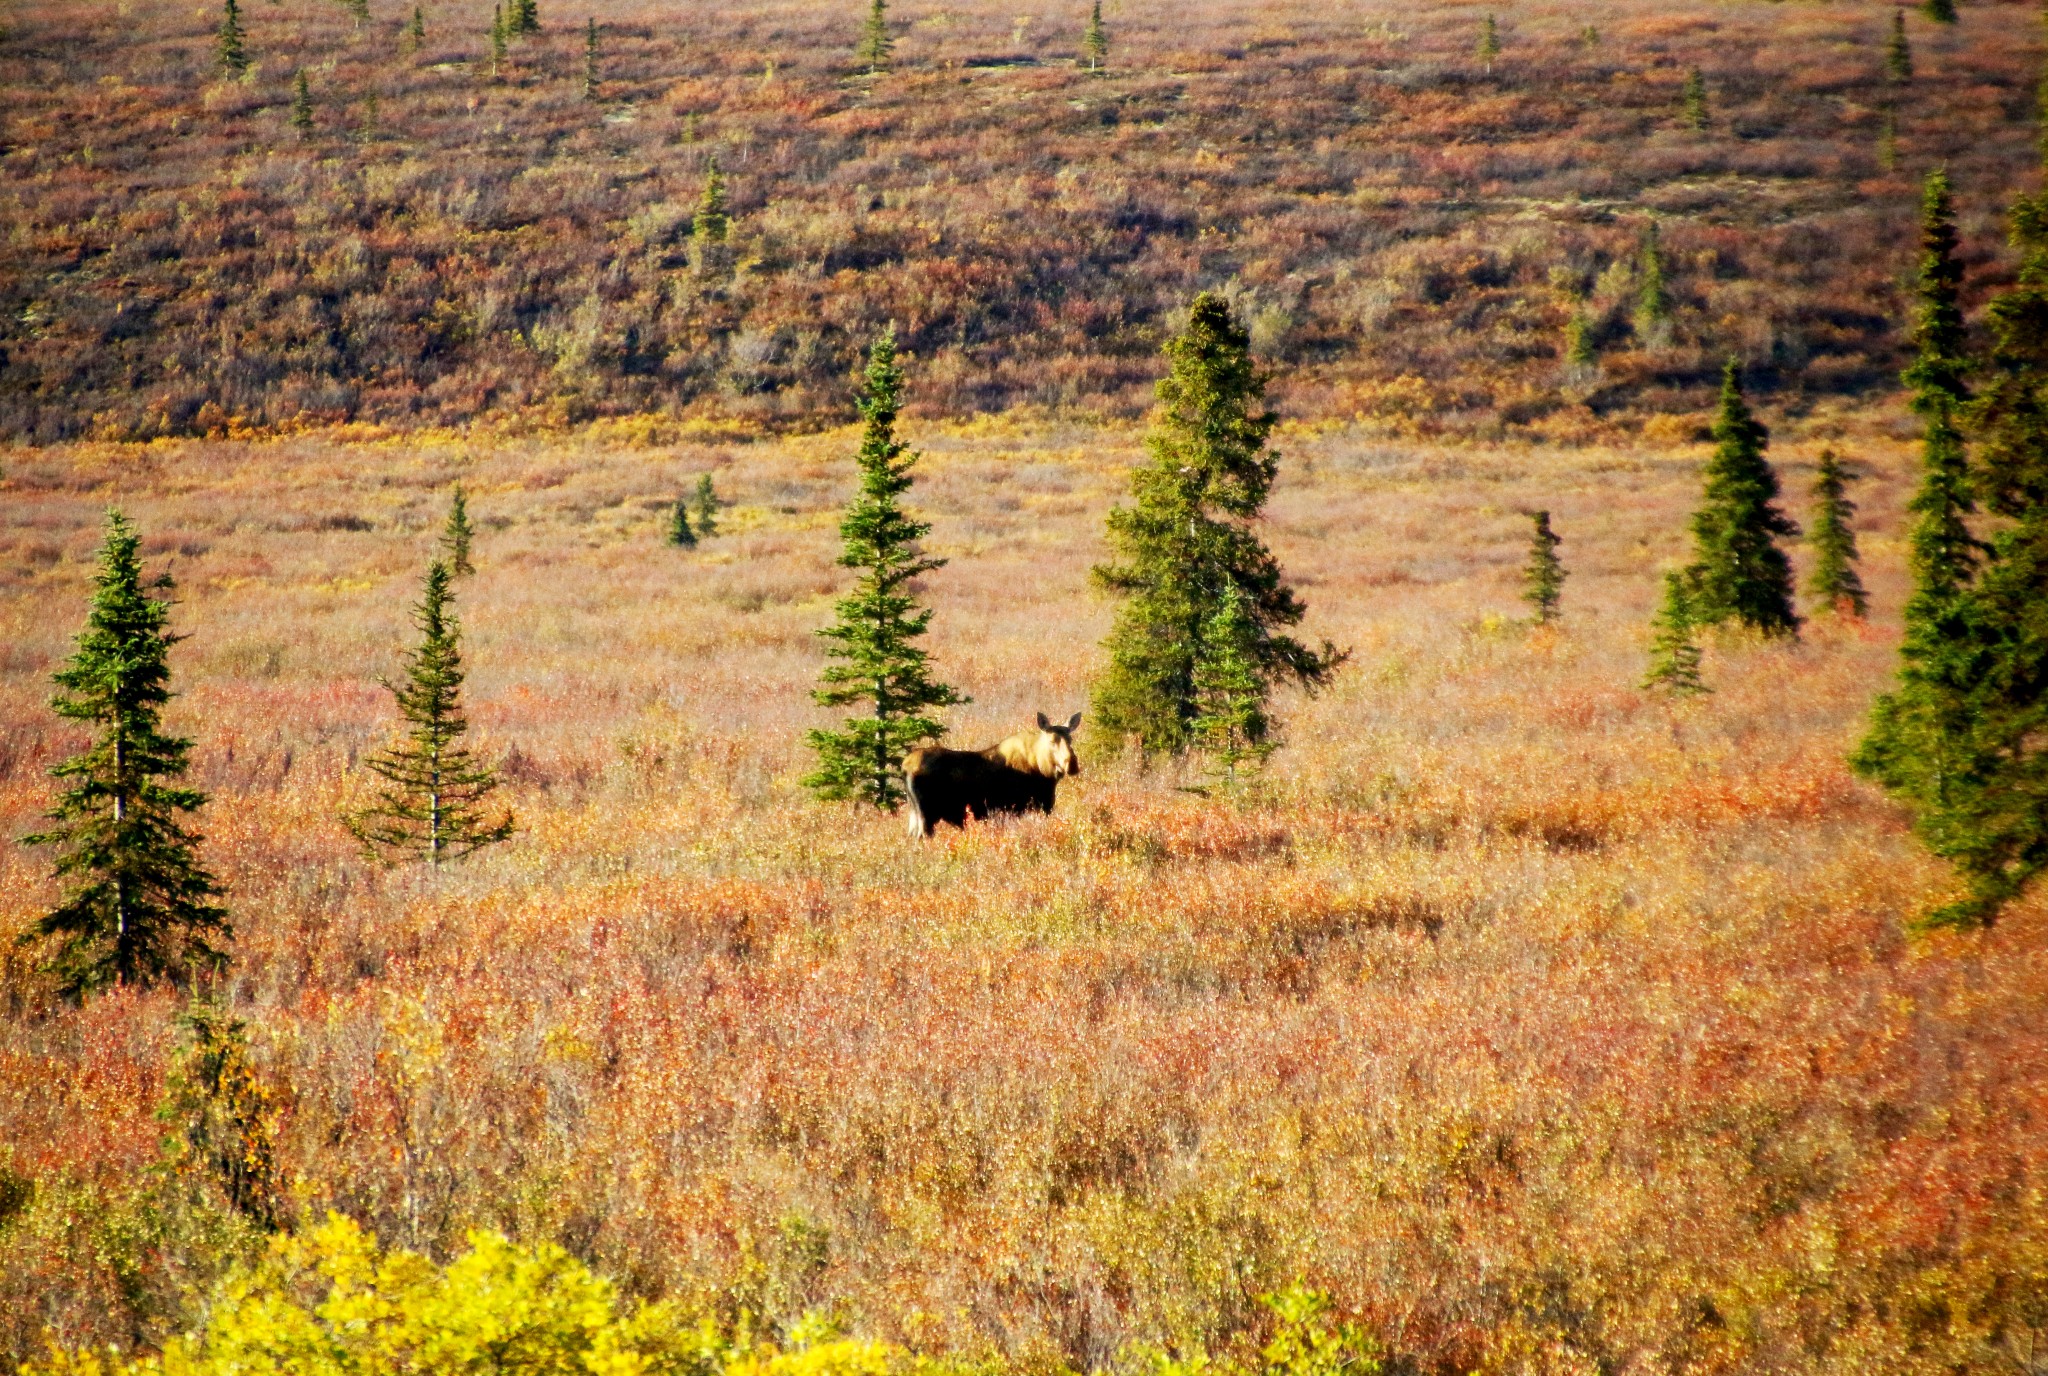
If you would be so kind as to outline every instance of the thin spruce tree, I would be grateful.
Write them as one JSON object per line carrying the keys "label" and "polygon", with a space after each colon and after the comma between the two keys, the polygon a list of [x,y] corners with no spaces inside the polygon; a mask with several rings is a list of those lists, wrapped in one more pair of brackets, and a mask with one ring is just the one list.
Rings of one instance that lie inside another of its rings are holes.
{"label": "thin spruce tree", "polygon": [[1265,444],[1276,417],[1262,407],[1266,380],[1251,358],[1248,336],[1221,297],[1205,292],[1195,299],[1186,327],[1165,346],[1170,368],[1158,385],[1160,408],[1147,442],[1150,459],[1131,474],[1133,504],[1110,512],[1106,532],[1114,562],[1095,568],[1097,584],[1123,600],[1108,640],[1109,667],[1092,692],[1097,731],[1111,750],[1133,741],[1144,754],[1179,753],[1193,745],[1199,705],[1194,679],[1201,634],[1231,588],[1241,595],[1253,630],[1248,652],[1264,693],[1284,679],[1313,691],[1323,686],[1347,656],[1328,643],[1314,651],[1281,630],[1299,624],[1305,611],[1255,529],[1278,469]]}
{"label": "thin spruce tree", "polygon": [[426,37],[426,29],[423,5],[416,4],[406,29],[403,47],[407,54],[416,54],[424,48]]}
{"label": "thin spruce tree", "polygon": [[856,59],[872,77],[888,67],[893,44],[887,21],[885,0],[872,0],[856,51]]}
{"label": "thin spruce tree", "polygon": [[353,29],[360,31],[361,26],[370,18],[370,13],[368,0],[344,0],[344,6],[351,17]]}
{"label": "thin spruce tree", "polygon": [[694,548],[698,542],[698,537],[692,526],[690,514],[690,503],[688,497],[679,497],[672,506],[667,532],[668,543],[681,548]]}
{"label": "thin spruce tree", "polygon": [[913,580],[946,564],[917,548],[930,526],[905,514],[899,500],[911,487],[916,456],[894,434],[904,386],[892,327],[872,344],[859,408],[865,425],[858,454],[859,486],[841,522],[841,566],[861,571],[853,591],[837,603],[835,624],[817,633],[831,643],[815,701],[823,707],[861,709],[837,730],[813,729],[806,738],[818,757],[818,768],[803,781],[825,799],[853,799],[888,811],[903,801],[902,761],[912,748],[942,736],[945,727],[929,713],[969,700],[932,676],[928,652],[918,643],[928,630],[933,611],[919,607],[910,587]]}
{"label": "thin spruce tree", "polygon": [[698,534],[707,538],[717,534],[719,500],[716,494],[712,477],[708,472],[700,476],[694,492],[694,511]]}
{"label": "thin spruce tree", "polygon": [[[1985,551],[1970,527],[1977,497],[1961,420],[1970,399],[1967,379],[1970,363],[1960,296],[1962,277],[1951,190],[1944,170],[1929,175],[1923,192],[1913,361],[1903,375],[1923,425],[1920,486],[1910,506],[1914,519],[1908,550],[1914,588],[1908,600],[1895,687],[1875,700],[1865,737],[1850,758],[1851,767],[1904,801],[1916,813],[1916,829],[1933,852],[1951,860],[1967,878],[1975,832],[1971,804],[1982,778],[1973,779],[1972,741],[1978,729],[1983,664],[1977,649],[1979,630],[1972,595]],[[1936,921],[1973,922],[1996,907],[1996,890],[1972,883],[1973,897],[1989,906],[1953,906],[1938,913]]]}
{"label": "thin spruce tree", "polygon": [[460,702],[465,673],[460,652],[460,629],[453,605],[452,576],[446,563],[436,559],[429,567],[413,618],[421,642],[407,658],[404,683],[387,683],[406,725],[400,738],[367,761],[368,768],[386,782],[370,805],[345,817],[346,826],[370,854],[391,863],[419,857],[432,865],[463,857],[513,836],[517,825],[509,811],[491,815],[485,804],[498,785],[495,770],[476,759],[462,741],[469,727]]}
{"label": "thin spruce tree", "polygon": [[1552,624],[1559,615],[1563,583],[1568,575],[1557,552],[1562,542],[1553,530],[1549,510],[1538,510],[1531,513],[1532,529],[1529,554],[1523,573],[1523,599],[1534,609],[1537,625]]}
{"label": "thin spruce tree", "polygon": [[502,4],[494,4],[492,22],[489,32],[490,54],[490,75],[493,80],[501,79],[508,56],[508,25]]}
{"label": "thin spruce tree", "polygon": [[693,269],[700,275],[716,274],[728,266],[728,241],[731,225],[726,178],[715,154],[707,156],[704,188],[692,220],[691,237]]}
{"label": "thin spruce tree", "polygon": [[1673,312],[1673,304],[1666,278],[1660,233],[1656,222],[1652,220],[1645,229],[1638,253],[1639,282],[1633,320],[1637,334],[1647,342],[1666,333]]}
{"label": "thin spruce tree", "polygon": [[1868,596],[1857,569],[1858,551],[1851,521],[1857,508],[1847,492],[1854,475],[1831,449],[1822,450],[1812,491],[1814,513],[1810,538],[1815,557],[1806,588],[1815,609],[1824,614],[1844,614],[1860,619],[1868,615]]}
{"label": "thin spruce tree", "polygon": [[511,0],[507,27],[513,35],[528,36],[541,32],[541,24],[538,12],[538,0]]}
{"label": "thin spruce tree", "polygon": [[1903,9],[1895,10],[1884,53],[1884,68],[1887,81],[1897,85],[1911,80],[1914,70],[1912,52]]}
{"label": "thin spruce tree", "polygon": [[599,32],[593,15],[587,22],[582,98],[588,102],[596,102],[599,98]]}
{"label": "thin spruce tree", "polygon": [[1703,502],[1692,518],[1695,547],[1693,617],[1702,628],[1734,622],[1769,637],[1796,636],[1800,621],[1794,608],[1791,564],[1777,539],[1799,535],[1799,527],[1778,508],[1779,483],[1765,456],[1770,433],[1753,415],[1742,392],[1739,362],[1731,356],[1725,365],[1719,412],[1712,431],[1717,446],[1705,470]]}
{"label": "thin spruce tree", "polygon": [[[55,873],[66,889],[59,904],[20,936],[21,944],[56,942],[45,966],[65,997],[78,1001],[116,984],[186,983],[195,975],[224,968],[231,929],[227,910],[215,901],[225,893],[197,856],[202,839],[179,819],[203,807],[205,794],[170,782],[185,774],[191,742],[163,731],[160,713],[170,701],[168,650],[181,638],[167,631],[169,602],[151,597],[143,585],[136,529],[118,512],[110,512],[87,620],[70,662],[53,676],[60,691],[51,703],[58,716],[91,726],[96,735],[87,748],[50,771],[65,786],[47,816],[50,828],[23,838],[25,844],[56,849]],[[172,587],[166,575],[151,585],[161,591]]]}
{"label": "thin spruce tree", "polygon": [[1240,776],[1258,770],[1279,746],[1267,707],[1268,692],[1258,661],[1259,629],[1242,589],[1233,583],[1225,585],[1220,604],[1201,630],[1193,672],[1195,714],[1190,725],[1193,745],[1210,757],[1217,782],[1227,789],[1236,789],[1243,781]]}
{"label": "thin spruce tree", "polygon": [[1700,673],[1702,654],[1695,635],[1693,579],[1689,571],[1669,570],[1664,574],[1664,597],[1653,620],[1648,670],[1641,686],[1646,690],[1661,691],[1679,698],[1710,692]]}
{"label": "thin spruce tree", "polygon": [[1583,306],[1579,306],[1567,320],[1564,335],[1564,359],[1567,370],[1577,378],[1583,378],[1598,368],[1599,359],[1593,323]]}
{"label": "thin spruce tree", "polygon": [[1706,81],[1700,69],[1695,67],[1689,70],[1684,84],[1682,96],[1682,114],[1686,126],[1696,132],[1706,132],[1711,122]]}
{"label": "thin spruce tree", "polygon": [[449,512],[441,538],[444,561],[451,575],[458,577],[473,575],[475,571],[471,558],[473,529],[467,513],[466,495],[459,481],[453,488]]}
{"label": "thin spruce tree", "polygon": [[302,137],[310,137],[315,128],[314,108],[308,80],[304,69],[300,68],[295,72],[293,86],[293,98],[290,117],[290,125]]}
{"label": "thin spruce tree", "polygon": [[1108,52],[1108,40],[1103,21],[1101,0],[1093,0],[1091,12],[1082,40],[1082,49],[1090,72],[1100,72],[1104,67]]}
{"label": "thin spruce tree", "polygon": [[1476,49],[1476,56],[1489,74],[1502,49],[1498,28],[1495,16],[1489,12],[1483,18],[1480,37]]}
{"label": "thin spruce tree", "polygon": [[238,0],[224,0],[223,11],[216,38],[216,58],[221,69],[232,76],[240,76],[248,71],[251,64],[247,50],[246,35],[240,15]]}

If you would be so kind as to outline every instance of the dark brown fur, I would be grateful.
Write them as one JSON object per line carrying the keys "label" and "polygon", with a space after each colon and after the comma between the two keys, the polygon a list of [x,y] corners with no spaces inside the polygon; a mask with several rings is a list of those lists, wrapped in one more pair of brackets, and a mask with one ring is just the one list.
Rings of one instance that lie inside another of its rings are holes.
{"label": "dark brown fur", "polygon": [[909,832],[924,838],[942,821],[963,828],[969,815],[984,819],[1000,813],[1052,812],[1058,780],[1081,772],[1070,738],[1081,720],[1078,713],[1064,726],[1054,725],[1040,712],[1036,729],[1019,733],[986,750],[972,751],[930,747],[913,751],[904,762]]}

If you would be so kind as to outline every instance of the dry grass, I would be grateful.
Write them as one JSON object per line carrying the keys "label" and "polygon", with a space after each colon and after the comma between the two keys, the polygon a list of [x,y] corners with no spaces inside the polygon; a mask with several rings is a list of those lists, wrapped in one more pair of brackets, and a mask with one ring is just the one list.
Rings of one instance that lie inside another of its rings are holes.
{"label": "dry grass", "polygon": [[[82,610],[101,509],[118,502],[180,580],[177,725],[195,735],[210,860],[232,885],[240,935],[232,991],[286,1100],[282,1153],[304,1208],[344,1208],[395,1242],[444,1250],[479,1223],[559,1238],[637,1290],[720,1294],[777,1314],[839,1301],[861,1328],[925,1346],[1103,1366],[1127,1339],[1243,1341],[1258,1292],[1300,1273],[1333,1287],[1415,1371],[2034,1371],[2045,1310],[2042,911],[2029,903],[1987,937],[1909,945],[1900,922],[1941,884],[1893,813],[1840,764],[1895,643],[1909,452],[1881,426],[1841,419],[1782,429],[1774,456],[1798,501],[1824,438],[1868,466],[1860,530],[1880,619],[1775,648],[1731,643],[1709,653],[1712,698],[1675,711],[1635,691],[1658,562],[1677,555],[1699,450],[1415,447],[1340,429],[1288,431],[1270,535],[1311,605],[1310,632],[1356,647],[1355,663],[1320,701],[1292,701],[1270,798],[1236,807],[1094,759],[1051,817],[908,845],[895,819],[812,805],[794,784],[835,570],[832,520],[851,478],[848,433],[754,444],[326,439],[12,451],[0,509],[0,832],[21,834],[49,796],[42,770],[75,743],[41,706]],[[155,1148],[172,997],[114,995],[78,1013],[50,1004],[17,956],[0,1033],[0,1164],[38,1179],[38,1204],[0,1240],[3,1342],[148,1340],[172,1321],[188,1262],[127,1205]],[[951,564],[928,579],[938,665],[977,700],[956,717],[956,740],[992,740],[1031,713],[1081,708],[1107,616],[1085,579],[1138,434],[984,423],[922,428],[921,507]],[[390,715],[374,679],[393,670],[416,580],[455,477],[471,491],[481,573],[463,589],[474,723],[507,765],[523,834],[445,875],[368,868],[334,821]],[[1529,505],[1553,510],[1573,575],[1560,633],[1526,631],[1515,596]],[[661,504],[706,469],[734,503],[719,539],[687,554],[660,546]],[[0,934],[51,899],[41,856],[0,850]]]}

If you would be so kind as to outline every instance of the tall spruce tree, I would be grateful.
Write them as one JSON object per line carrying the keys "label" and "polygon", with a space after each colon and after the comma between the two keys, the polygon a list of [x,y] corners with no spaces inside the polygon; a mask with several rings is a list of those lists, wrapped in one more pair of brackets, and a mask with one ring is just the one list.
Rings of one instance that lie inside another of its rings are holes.
{"label": "tall spruce tree", "polygon": [[1794,608],[1791,564],[1776,540],[1799,535],[1799,527],[1778,509],[1779,483],[1765,456],[1769,432],[1752,414],[1742,393],[1739,363],[1732,356],[1725,365],[1719,412],[1712,431],[1717,447],[1705,470],[1703,502],[1692,518],[1695,547],[1693,616],[1696,626],[1714,626],[1733,621],[1767,636],[1796,636],[1800,622]]}
{"label": "tall spruce tree", "polygon": [[[204,805],[205,794],[168,783],[184,773],[191,742],[161,730],[161,712],[171,699],[167,651],[180,638],[167,631],[169,603],[150,597],[142,582],[137,532],[119,512],[110,512],[88,619],[70,662],[53,677],[61,690],[51,705],[65,719],[90,724],[97,734],[90,747],[50,771],[65,787],[49,814],[50,829],[24,837],[24,844],[56,848],[55,874],[66,885],[62,901],[21,935],[22,944],[55,939],[56,947],[45,966],[67,998],[78,1000],[118,983],[184,982],[195,973],[222,968],[231,931],[226,910],[215,902],[224,892],[197,857],[201,838],[178,820]],[[169,589],[165,576],[153,586]]]}
{"label": "tall spruce tree", "polygon": [[293,99],[290,116],[291,125],[302,137],[309,137],[315,129],[314,108],[307,76],[304,69],[300,68],[295,72],[293,86]]}
{"label": "tall spruce tree", "polygon": [[453,607],[452,576],[446,563],[436,559],[426,573],[421,601],[414,607],[414,623],[421,636],[419,647],[408,656],[404,684],[387,683],[407,727],[400,739],[368,760],[368,767],[387,782],[371,805],[345,818],[347,826],[370,853],[390,862],[419,857],[432,864],[463,857],[515,834],[515,821],[509,811],[490,816],[484,803],[498,785],[495,770],[477,760],[461,742],[469,728],[459,699],[465,675],[460,652],[460,628]]}
{"label": "tall spruce tree", "polygon": [[1633,320],[1636,331],[1646,342],[1663,335],[1672,315],[1673,305],[1666,277],[1659,228],[1653,219],[1646,228],[1639,249],[1639,282]]}
{"label": "tall spruce tree", "polygon": [[467,514],[466,496],[460,482],[454,485],[449,512],[441,538],[444,560],[451,575],[458,577],[473,575],[475,571],[471,558],[473,529]]}
{"label": "tall spruce tree", "polygon": [[1538,625],[1548,625],[1557,619],[1561,603],[1562,585],[1568,575],[1557,552],[1562,542],[1552,528],[1549,510],[1531,512],[1532,528],[1529,556],[1523,572],[1523,599],[1534,609]]}
{"label": "tall spruce tree", "polygon": [[1710,116],[1707,87],[1703,74],[1699,68],[1695,67],[1689,70],[1684,84],[1682,96],[1682,112],[1685,124],[1695,132],[1705,132],[1710,126]]}
{"label": "tall spruce tree", "polygon": [[247,52],[245,31],[241,19],[237,0],[224,0],[223,12],[216,39],[216,55],[219,66],[230,75],[239,76],[248,71],[251,64]]}
{"label": "tall spruce tree", "polygon": [[1824,614],[1844,613],[1860,619],[1868,614],[1868,597],[1857,568],[1858,553],[1851,520],[1857,507],[1846,493],[1853,475],[1830,448],[1821,453],[1812,493],[1814,513],[1810,539],[1816,557],[1806,587],[1815,609]]}
{"label": "tall spruce tree", "polygon": [[888,27],[885,0],[872,0],[856,51],[856,58],[871,76],[887,68],[893,46],[893,40]]}
{"label": "tall spruce tree", "polygon": [[1641,687],[1681,697],[1711,692],[1700,675],[1701,651],[1695,637],[1694,582],[1691,571],[1670,570],[1664,574],[1664,597],[1654,620],[1648,670]]}
{"label": "tall spruce tree", "polygon": [[1098,585],[1125,598],[1107,646],[1111,663],[1093,693],[1096,728],[1112,749],[1133,738],[1144,753],[1179,753],[1192,745],[1199,707],[1193,674],[1203,630],[1231,588],[1242,594],[1253,632],[1248,652],[1264,691],[1286,678],[1312,691],[1324,684],[1346,656],[1328,643],[1314,651],[1279,630],[1299,624],[1305,611],[1255,530],[1277,470],[1264,444],[1277,417],[1262,408],[1265,379],[1250,356],[1248,335],[1219,296],[1204,292],[1193,304],[1187,326],[1166,347],[1170,368],[1157,387],[1161,407],[1147,442],[1150,459],[1131,474],[1133,505],[1111,511],[1106,535],[1116,562],[1095,569]]}
{"label": "tall spruce tree", "polygon": [[1195,714],[1191,723],[1192,744],[1210,756],[1219,782],[1226,788],[1236,788],[1242,773],[1258,769],[1279,745],[1267,707],[1268,691],[1258,663],[1259,629],[1243,591],[1234,583],[1225,585],[1220,604],[1201,630],[1193,673]]}
{"label": "tall spruce tree", "polygon": [[1896,9],[1885,48],[1885,73],[1887,80],[1893,83],[1903,83],[1911,80],[1914,69],[1910,42],[1907,32],[1903,9]]}
{"label": "tall spruce tree", "polygon": [[861,707],[862,714],[844,720],[841,730],[814,729],[806,738],[819,757],[819,767],[803,781],[824,798],[860,800],[886,811],[903,801],[901,765],[911,748],[941,736],[945,728],[929,712],[969,700],[932,676],[927,652],[917,643],[929,627],[932,610],[919,607],[909,587],[913,579],[944,566],[945,561],[922,554],[917,546],[930,527],[904,513],[898,501],[911,486],[916,455],[894,436],[904,383],[892,328],[872,344],[860,406],[865,425],[857,458],[861,483],[841,522],[841,566],[861,571],[853,592],[837,603],[835,624],[818,633],[833,644],[826,654],[837,662],[824,669],[814,699],[823,707]]}
{"label": "tall spruce tree", "polygon": [[1082,49],[1087,62],[1088,70],[1092,72],[1100,71],[1105,64],[1108,51],[1108,40],[1102,17],[1101,0],[1093,0],[1092,10],[1082,40]]}
{"label": "tall spruce tree", "polygon": [[490,74],[493,80],[501,78],[508,56],[508,25],[502,4],[494,4],[492,22],[489,32],[490,54]]}
{"label": "tall spruce tree", "polygon": [[599,32],[593,15],[587,22],[582,98],[587,102],[596,102],[599,98],[600,79],[599,74]]}
{"label": "tall spruce tree", "polygon": [[[1962,278],[1951,191],[1945,171],[1928,177],[1923,197],[1914,360],[1903,375],[1923,423],[1921,484],[1910,508],[1914,516],[1909,553],[1915,588],[1906,606],[1897,685],[1875,702],[1865,738],[1851,757],[1851,765],[1913,807],[1922,839],[1969,877],[1973,802],[1983,783],[1972,743],[1978,729],[1984,664],[1978,648],[1980,629],[1972,595],[1985,550],[1969,528],[1976,495],[1960,421],[1969,402],[1967,341],[1959,297]],[[1973,883],[1974,896],[1989,906],[1944,909],[1937,920],[1970,922],[1996,908],[1996,894]]]}

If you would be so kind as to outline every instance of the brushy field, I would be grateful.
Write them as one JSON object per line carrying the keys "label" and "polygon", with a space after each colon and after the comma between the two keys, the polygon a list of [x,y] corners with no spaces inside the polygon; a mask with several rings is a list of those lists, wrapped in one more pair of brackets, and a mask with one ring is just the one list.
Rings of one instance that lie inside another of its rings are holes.
{"label": "brushy field", "polygon": [[[1840,762],[1893,661],[1912,455],[1884,421],[1826,416],[1781,426],[1775,453],[1796,515],[1823,441],[1865,466],[1860,527],[1877,617],[1773,647],[1729,641],[1708,652],[1712,697],[1676,710],[1635,690],[1658,565],[1680,553],[1702,450],[1422,446],[1340,428],[1286,427],[1269,535],[1312,608],[1307,630],[1356,649],[1332,692],[1284,702],[1288,739],[1265,797],[1230,803],[1091,756],[1052,816],[909,843],[897,819],[811,803],[796,784],[836,567],[835,513],[850,484],[852,436],[656,444],[603,428],[556,440],[356,437],[9,451],[0,488],[0,835],[29,831],[51,792],[43,771],[78,741],[42,705],[82,613],[102,509],[122,505],[181,585],[173,725],[195,736],[209,860],[232,886],[239,931],[231,991],[280,1103],[280,1151],[299,1209],[348,1211],[390,1242],[445,1253],[476,1225],[559,1240],[628,1287],[776,1317],[837,1305],[857,1330],[933,1351],[1003,1355],[1031,1370],[1126,1365],[1133,1340],[1222,1348],[1256,1339],[1259,1293],[1299,1277],[1329,1287],[1411,1372],[2039,1372],[2048,1335],[2048,1147],[2042,905],[2024,903],[1988,935],[1911,941],[1901,922],[1942,885],[1892,810]],[[153,1176],[175,995],[116,993],[77,1011],[50,1001],[19,951],[5,967],[0,1043],[0,1167],[36,1182],[34,1201],[0,1236],[0,1359],[62,1341],[149,1343],[188,1319],[208,1267]],[[940,570],[927,580],[940,671],[974,695],[951,739],[980,745],[1046,712],[1081,709],[1109,614],[1086,580],[1139,433],[986,423],[913,427]],[[458,477],[480,524],[477,576],[462,586],[474,723],[507,764],[518,839],[445,874],[372,868],[336,822],[393,716],[376,679],[395,671],[419,572]],[[1533,505],[1553,509],[1572,573],[1561,630],[1522,626],[1515,578]],[[730,500],[725,533],[693,553],[658,543],[665,501],[705,470]],[[44,856],[0,848],[0,937],[52,900]]]}
{"label": "brushy field", "polygon": [[[1608,438],[1708,398],[1727,351],[1785,401],[1883,395],[1896,377],[1901,262],[1921,177],[1940,164],[1954,174],[1975,285],[1997,277],[2003,206],[2037,165],[2038,4],[1964,0],[1954,27],[1909,14],[1913,80],[1887,83],[1883,55],[1893,7],[1850,0],[1788,5],[1670,0],[1109,2],[1107,74],[1075,65],[1088,1],[897,0],[895,70],[870,81],[852,56],[866,0],[540,1],[544,29],[489,72],[490,0],[423,0],[426,46],[404,50],[413,0],[368,0],[364,23],[333,0],[245,0],[249,74],[225,80],[214,55],[221,0],[0,0],[0,435],[38,441],[220,435],[350,421],[420,427],[515,417],[540,427],[637,412],[738,416],[773,430],[844,415],[844,379],[886,321],[927,364],[916,401],[934,417],[1030,406],[1064,416],[1133,418],[1146,408],[1164,330],[1199,289],[1225,291],[1263,354],[1288,365],[1277,400],[1297,417],[1352,416],[1464,435]],[[731,272],[690,271],[692,220],[713,158],[731,179]],[[1640,239],[1660,222],[1675,318],[1646,332],[1631,326]],[[1605,371],[1577,385],[1560,377],[1565,329],[1576,308],[1588,314]],[[1695,67],[1709,87],[1710,127],[1687,128],[1680,92]],[[602,26],[599,100],[582,99],[585,19]],[[289,123],[296,74],[307,79],[314,128],[303,137]],[[1475,49],[1489,11],[1503,46],[1490,64]],[[1898,157],[1883,156],[1889,107]]]}

